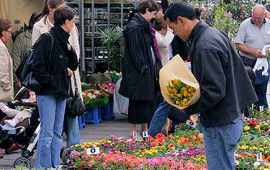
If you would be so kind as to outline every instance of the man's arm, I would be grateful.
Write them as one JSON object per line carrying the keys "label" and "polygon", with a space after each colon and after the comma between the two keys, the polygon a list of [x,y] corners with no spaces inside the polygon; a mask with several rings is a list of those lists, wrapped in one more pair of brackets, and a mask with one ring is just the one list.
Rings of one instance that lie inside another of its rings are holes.
{"label": "man's arm", "polygon": [[245,46],[247,45],[235,43],[236,44],[236,48],[242,52],[245,53],[247,53],[257,58],[263,58],[268,56],[264,56],[263,57],[262,52],[261,50],[253,49],[249,47]]}

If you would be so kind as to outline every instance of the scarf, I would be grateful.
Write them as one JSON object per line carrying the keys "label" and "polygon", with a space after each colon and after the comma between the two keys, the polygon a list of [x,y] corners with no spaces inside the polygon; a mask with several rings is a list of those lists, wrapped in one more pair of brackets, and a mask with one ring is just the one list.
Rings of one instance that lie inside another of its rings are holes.
{"label": "scarf", "polygon": [[0,37],[1,41],[5,44],[4,39],[3,41],[2,37]]}
{"label": "scarf", "polygon": [[[154,46],[153,46],[155,57],[159,60],[163,59],[162,58],[162,55],[161,57],[160,53],[157,41],[155,35],[155,29],[151,26],[152,25],[148,22],[150,30],[151,36],[152,34],[153,41],[154,45],[153,43]],[[139,13],[138,12],[139,16],[140,16],[146,21],[144,17]]]}

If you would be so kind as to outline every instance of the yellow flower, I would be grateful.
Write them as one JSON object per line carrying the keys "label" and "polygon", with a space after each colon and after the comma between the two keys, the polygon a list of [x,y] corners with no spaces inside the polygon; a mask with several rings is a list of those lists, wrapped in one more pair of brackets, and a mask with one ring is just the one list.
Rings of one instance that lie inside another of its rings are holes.
{"label": "yellow flower", "polygon": [[262,125],[267,126],[268,126],[268,123],[265,123]]}
{"label": "yellow flower", "polygon": [[203,137],[203,133],[199,133],[198,136],[201,140]]}
{"label": "yellow flower", "polygon": [[260,125],[257,125],[256,124],[255,129],[260,131]]}
{"label": "yellow flower", "polygon": [[249,126],[245,126],[244,129],[246,131],[250,130],[250,127]]}

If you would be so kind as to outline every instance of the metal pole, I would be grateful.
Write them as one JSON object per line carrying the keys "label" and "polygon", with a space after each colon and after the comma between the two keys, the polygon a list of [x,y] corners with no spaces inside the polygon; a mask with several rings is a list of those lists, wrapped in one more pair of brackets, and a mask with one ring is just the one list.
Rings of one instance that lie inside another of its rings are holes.
{"label": "metal pole", "polygon": [[92,28],[91,32],[92,38],[92,69],[91,74],[93,74],[95,69],[95,57],[94,42],[94,35],[95,37],[94,33],[95,31],[94,16],[94,12],[95,14],[94,9],[94,0],[92,0],[92,6],[91,10],[92,14]]}
{"label": "metal pole", "polygon": [[84,35],[84,31],[85,33],[84,28],[84,0],[79,0],[79,27],[80,25],[79,33],[80,37],[79,35],[80,51],[80,72],[82,79],[82,81],[85,81],[85,52]]}
{"label": "metal pole", "polygon": [[123,28],[123,21],[124,17],[123,12],[123,0],[121,0],[121,18],[120,16],[121,20],[121,28]]}

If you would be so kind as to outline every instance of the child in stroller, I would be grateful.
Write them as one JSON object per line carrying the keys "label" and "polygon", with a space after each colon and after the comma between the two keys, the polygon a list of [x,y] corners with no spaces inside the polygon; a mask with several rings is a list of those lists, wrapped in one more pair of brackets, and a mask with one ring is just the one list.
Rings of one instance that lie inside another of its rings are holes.
{"label": "child in stroller", "polygon": [[[13,118],[9,120],[8,119],[4,120],[4,123],[11,127],[15,127],[18,123],[22,122],[24,119],[29,118],[30,118],[33,112],[36,108],[37,107],[31,107],[25,106],[20,110],[10,108],[4,104],[5,103],[0,102],[0,110],[7,115],[8,118]],[[25,102],[36,102],[36,97],[35,92],[29,90],[29,99],[23,100]]]}
{"label": "child in stroller", "polygon": [[[38,119],[37,106],[35,102],[35,93],[30,91],[24,87],[19,90],[20,91],[16,94],[14,102],[9,102],[7,106],[1,103],[0,106],[0,118],[3,118],[0,122],[0,147],[5,149],[5,153],[8,154],[14,151],[19,149],[23,146],[27,146],[38,124],[39,124]],[[24,108],[20,111],[15,109],[12,109],[17,107]],[[31,156],[30,154],[27,158]],[[29,125],[31,126],[29,129]],[[26,113],[26,115],[23,114]],[[23,156],[23,151],[22,154]]]}

